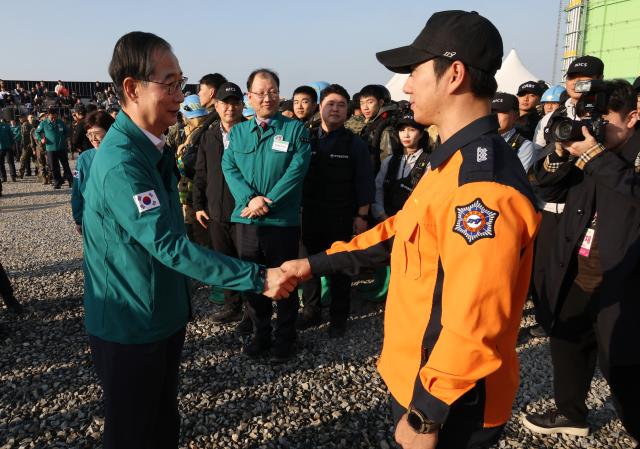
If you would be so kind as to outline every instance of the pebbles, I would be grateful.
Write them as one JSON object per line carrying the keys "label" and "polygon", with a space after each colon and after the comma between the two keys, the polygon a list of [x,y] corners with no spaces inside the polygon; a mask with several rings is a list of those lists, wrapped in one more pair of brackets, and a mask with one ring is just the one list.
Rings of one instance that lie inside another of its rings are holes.
{"label": "pebbles", "polygon": [[[189,325],[181,369],[182,379],[179,401],[182,421],[181,448],[207,448],[394,448],[393,429],[386,389],[374,367],[381,346],[383,313],[379,304],[355,301],[348,331],[344,339],[332,340],[326,336],[326,325],[300,333],[298,356],[291,363],[275,366],[248,360],[240,354],[241,341],[234,335],[232,326],[219,326],[208,318],[217,307],[206,300],[208,289],[198,285],[193,299],[195,318]],[[0,449],[33,448],[93,448],[100,445],[103,422],[101,411],[102,395],[93,369],[82,320],[82,263],[81,238],[74,232],[69,205],[70,189],[54,191],[28,178],[17,183],[5,183],[0,201],[0,259],[8,272],[19,300],[29,309],[26,314],[17,318],[0,309],[0,320],[7,336],[0,346]],[[586,438],[535,435],[522,428],[519,421],[524,411],[543,411],[553,405],[550,361],[545,339],[528,338],[523,330],[518,350],[522,366],[522,385],[514,406],[514,415],[498,448],[632,448],[632,442],[615,416],[608,387],[598,373],[588,400],[593,435]],[[533,325],[532,310],[527,310],[522,326]]]}

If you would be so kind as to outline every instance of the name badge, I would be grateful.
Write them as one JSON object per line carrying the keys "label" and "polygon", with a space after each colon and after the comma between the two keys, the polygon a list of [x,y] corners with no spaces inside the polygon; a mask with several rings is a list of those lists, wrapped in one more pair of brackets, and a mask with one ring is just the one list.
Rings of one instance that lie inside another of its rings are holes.
{"label": "name badge", "polygon": [[581,245],[579,249],[579,255],[585,257],[589,257],[591,250],[594,234],[595,236],[595,231],[593,228],[589,228],[586,232],[585,236]]}
{"label": "name badge", "polygon": [[272,147],[273,150],[281,152],[285,152],[288,151],[289,142],[287,141],[282,140],[282,136],[275,136],[274,141]]}

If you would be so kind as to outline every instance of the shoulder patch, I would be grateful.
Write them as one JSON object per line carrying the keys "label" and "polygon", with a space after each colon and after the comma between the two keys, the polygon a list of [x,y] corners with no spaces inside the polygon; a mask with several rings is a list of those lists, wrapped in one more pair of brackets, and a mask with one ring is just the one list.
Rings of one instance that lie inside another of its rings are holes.
{"label": "shoulder patch", "polygon": [[155,208],[160,207],[160,203],[154,190],[150,190],[145,192],[139,193],[133,196],[134,202],[138,208],[139,214]]}
{"label": "shoulder patch", "polygon": [[[495,162],[496,158],[495,151],[495,142],[490,136],[484,136],[471,142],[461,149],[461,154],[463,158],[459,174],[459,185],[471,182],[480,181],[489,181],[493,180],[495,169]],[[500,135],[496,135],[501,139]]]}
{"label": "shoulder patch", "polygon": [[453,231],[461,235],[467,242],[470,245],[483,238],[495,238],[495,223],[500,213],[487,207],[479,197],[469,204],[455,207],[456,213],[456,219]]}

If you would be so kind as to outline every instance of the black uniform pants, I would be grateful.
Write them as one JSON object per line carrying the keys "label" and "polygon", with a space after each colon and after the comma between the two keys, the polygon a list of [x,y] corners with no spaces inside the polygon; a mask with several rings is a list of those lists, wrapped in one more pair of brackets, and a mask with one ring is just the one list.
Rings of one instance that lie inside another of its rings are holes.
{"label": "black uniform pants", "polygon": [[[338,218],[331,214],[332,221],[328,222],[305,218],[303,213],[302,240],[306,254],[311,255],[328,249],[335,241],[349,241],[353,233],[352,217]],[[330,286],[331,299],[330,312],[330,323],[341,325],[345,323],[349,316],[350,302],[351,277],[343,274],[335,274],[328,277]],[[302,284],[303,292],[304,315],[310,317],[319,317],[321,310],[321,281],[319,277],[315,277]]]}
{"label": "black uniform pants", "polygon": [[[449,414],[445,423],[439,432],[438,437],[437,449],[488,449],[497,443],[504,430],[504,425],[490,428],[482,428],[484,409],[484,401],[466,400],[474,394],[472,389],[452,405]],[[392,416],[396,426],[407,410],[395,400],[392,395],[391,400]]]}
{"label": "black uniform pants", "polygon": [[13,297],[13,288],[4,268],[0,262],[0,295],[5,303],[6,305]]}
{"label": "black uniform pants", "polygon": [[0,150],[0,175],[3,181],[7,181],[7,174],[5,165],[5,161],[9,166],[9,170],[11,178],[15,179],[17,177],[15,164],[14,151],[12,148]]}
{"label": "black uniform pants", "polygon": [[70,184],[73,182],[73,178],[68,161],[66,150],[60,150],[58,151],[46,151],[47,161],[52,178],[54,186],[61,186],[63,183],[63,179],[60,172],[60,166],[62,166],[64,177]]}
{"label": "black uniform pants", "polygon": [[104,408],[105,418],[103,442],[104,449],[176,449],[178,445],[180,425],[177,400],[180,358],[185,336],[185,328],[183,328],[164,340],[145,344],[120,344],[106,341],[90,335],[89,340],[93,360],[104,394]]}
{"label": "black uniform pants", "polygon": [[[250,224],[236,223],[237,247],[240,259],[262,264],[269,268],[278,267],[286,261],[297,258],[299,244],[300,228],[296,227],[261,226]],[[297,290],[294,290],[289,297],[276,302],[277,314],[274,335],[276,345],[287,345],[292,343],[296,337],[295,323],[298,315],[299,301]],[[273,311],[272,300],[262,295],[253,293],[245,293],[248,314],[253,324],[255,338],[267,341],[271,340],[271,319]]]}
{"label": "black uniform pants", "polygon": [[585,401],[589,392],[597,361],[601,370],[611,389],[615,407],[625,428],[636,440],[640,440],[640,391],[637,384],[640,377],[640,365],[619,366],[611,365],[604,354],[610,352],[601,347],[595,326],[597,294],[585,292],[574,283],[569,289],[560,310],[550,337],[550,346],[553,365],[555,402],[559,412],[574,421],[586,423],[588,411]]}
{"label": "black uniform pants", "polygon": [[[235,241],[236,237],[234,223],[224,222],[220,222],[213,220],[208,220],[208,230],[212,247],[216,251],[228,256],[237,258],[238,254]],[[241,293],[233,290],[224,290],[224,306],[240,310],[242,304]],[[193,226],[200,226],[197,222]]]}

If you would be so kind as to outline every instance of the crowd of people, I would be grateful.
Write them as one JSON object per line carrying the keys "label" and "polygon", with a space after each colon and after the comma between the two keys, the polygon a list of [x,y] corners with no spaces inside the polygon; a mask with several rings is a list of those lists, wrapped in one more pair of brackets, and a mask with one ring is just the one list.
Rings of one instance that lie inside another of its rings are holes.
{"label": "crowd of people", "polygon": [[[217,72],[201,77],[197,94],[183,94],[186,81],[168,42],[150,33],[132,32],[118,40],[109,69],[114,88],[92,111],[78,102],[70,131],[51,108],[46,116],[20,115],[20,124],[0,123],[1,180],[6,181],[5,160],[14,181],[13,154],[20,147],[20,177],[31,175],[30,160],[36,154],[37,174],[58,189],[66,180],[72,188],[73,220],[84,242],[86,323],[94,362],[105,393],[105,447],[176,447],[179,429],[176,404],[180,354],[190,313],[190,278],[224,289],[224,304],[212,318],[219,323],[237,322],[236,333],[250,337],[241,349],[248,357],[283,364],[296,356],[298,331],[322,324],[320,276],[326,277],[330,293],[328,336],[339,339],[348,330],[352,276],[365,269],[392,266],[379,371],[390,390],[397,440],[405,448],[481,448],[496,443],[510,415],[519,371],[515,346],[525,299],[533,299],[539,325],[530,332],[550,339],[556,409],[524,416],[523,426],[537,433],[588,435],[586,398],[597,362],[610,387],[622,423],[633,438],[640,439],[639,392],[634,386],[640,367],[636,348],[638,307],[633,286],[640,273],[638,188],[640,184],[640,137],[637,133],[640,81],[604,80],[605,64],[593,55],[576,58],[567,69],[565,86],[549,86],[539,79],[522,83],[516,95],[496,91],[495,74],[502,60],[502,41],[497,28],[476,13],[446,11],[433,15],[413,45],[376,54],[380,62],[394,72],[411,74],[404,88],[411,100],[394,102],[385,86],[369,84],[352,96],[339,84],[298,86],[286,100],[276,71],[256,68],[246,79],[246,91]],[[72,176],[67,159],[67,150],[81,153]],[[117,96],[122,112],[111,115],[104,110]],[[154,70],[147,77],[140,66],[151,58]],[[162,398],[151,411],[144,397]],[[447,52],[433,42],[449,42]]]}

